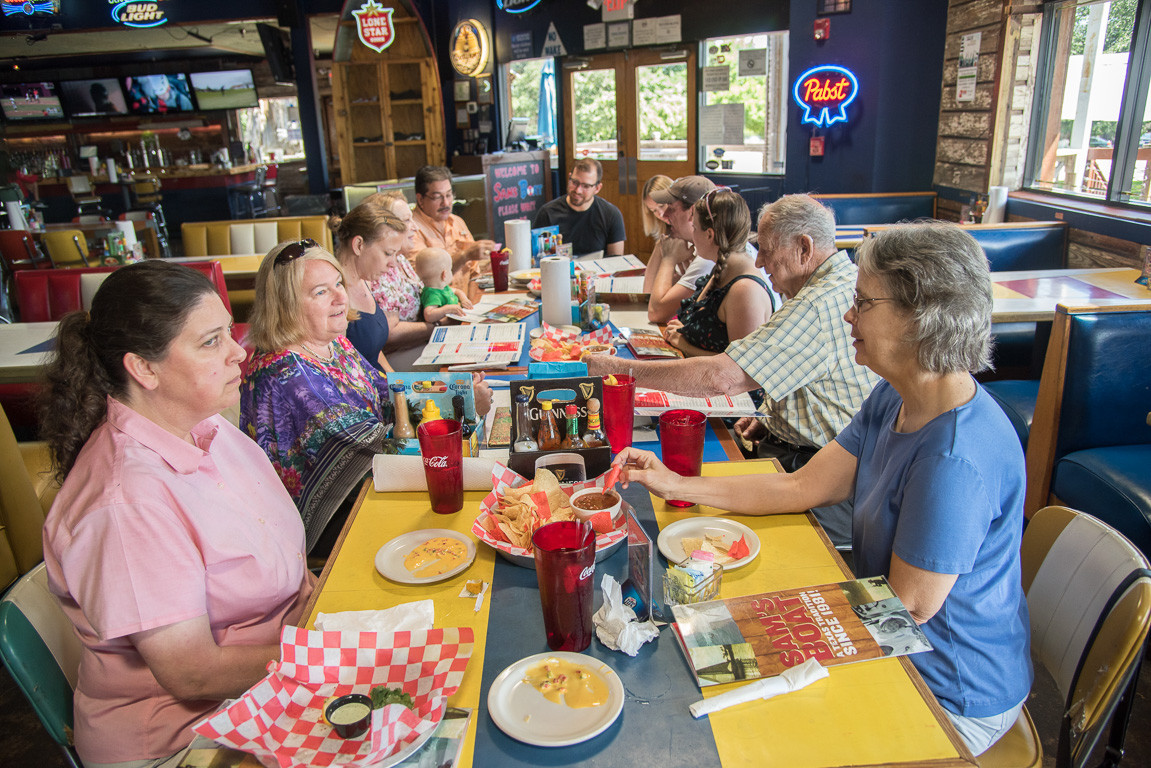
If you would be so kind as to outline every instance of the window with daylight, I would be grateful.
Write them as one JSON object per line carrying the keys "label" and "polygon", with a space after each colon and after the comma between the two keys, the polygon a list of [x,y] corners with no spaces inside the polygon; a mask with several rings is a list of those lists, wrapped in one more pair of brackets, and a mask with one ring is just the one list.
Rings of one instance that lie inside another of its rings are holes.
{"label": "window with daylight", "polygon": [[[705,68],[700,91],[699,127],[699,172],[725,171],[740,173],[783,174],[785,170],[788,97],[788,32],[770,33],[710,39],[702,43],[702,60]],[[721,81],[722,69],[709,70],[719,89],[709,86],[708,68],[727,68],[726,89]]]}
{"label": "window with daylight", "polygon": [[1042,20],[1041,56],[1036,100],[1032,110],[1027,186],[1033,189],[1068,194],[1112,202],[1151,205],[1151,110],[1148,103],[1148,83],[1151,73],[1151,2],[1136,0],[1065,0],[1046,5]]}
{"label": "window with daylight", "polygon": [[541,149],[548,149],[552,156],[552,163],[554,168],[557,154],[556,82],[554,58],[547,57],[534,59],[517,60],[501,66],[502,73],[503,103],[507,106],[508,118],[526,118],[528,122],[524,131],[529,141]]}

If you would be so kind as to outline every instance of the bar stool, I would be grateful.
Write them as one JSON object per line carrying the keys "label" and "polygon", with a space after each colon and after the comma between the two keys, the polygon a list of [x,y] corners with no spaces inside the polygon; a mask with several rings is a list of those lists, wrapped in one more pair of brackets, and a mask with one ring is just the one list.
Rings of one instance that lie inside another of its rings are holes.
{"label": "bar stool", "polygon": [[161,183],[157,176],[137,175],[134,179],[133,195],[134,201],[131,211],[147,211],[153,214],[158,235],[165,242],[169,240],[166,219],[162,206]]}
{"label": "bar stool", "polygon": [[[15,307],[13,287],[14,274],[21,270],[52,269],[54,264],[43,254],[27,230],[0,230],[0,263],[3,273],[3,288],[7,308]],[[9,318],[0,316],[0,320],[10,322]]]}
{"label": "bar stool", "polygon": [[267,166],[259,166],[255,172],[256,180],[229,187],[229,205],[232,218],[237,219],[259,218],[267,215],[267,209],[264,196],[264,189],[267,173]]}
{"label": "bar stool", "polygon": [[[263,186],[263,199],[267,213],[277,216],[280,215],[281,204],[278,189],[278,164],[269,164],[266,169],[265,180]],[[271,204],[268,203],[270,198]]]}
{"label": "bar stool", "polygon": [[88,176],[84,175],[67,176],[67,184],[71,196],[76,206],[76,215],[101,215],[106,222],[112,213],[103,206],[103,202],[100,196],[96,194]]}

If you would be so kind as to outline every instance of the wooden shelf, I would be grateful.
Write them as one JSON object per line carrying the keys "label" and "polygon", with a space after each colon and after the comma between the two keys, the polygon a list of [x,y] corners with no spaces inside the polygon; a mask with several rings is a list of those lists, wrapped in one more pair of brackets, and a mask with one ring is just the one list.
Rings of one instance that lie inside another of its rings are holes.
{"label": "wooden shelf", "polygon": [[353,147],[382,147],[388,144],[382,141],[370,142],[363,142],[353,141]]}
{"label": "wooden shelf", "polygon": [[409,146],[426,145],[428,142],[425,140],[398,140],[393,143],[397,146]]}
{"label": "wooden shelf", "polygon": [[376,101],[366,102],[353,102],[348,105],[351,107],[368,107],[379,108],[380,103],[377,99]]}
{"label": "wooden shelf", "polygon": [[410,105],[423,106],[423,99],[408,99],[398,100],[394,99],[390,101],[393,106],[404,105]]}

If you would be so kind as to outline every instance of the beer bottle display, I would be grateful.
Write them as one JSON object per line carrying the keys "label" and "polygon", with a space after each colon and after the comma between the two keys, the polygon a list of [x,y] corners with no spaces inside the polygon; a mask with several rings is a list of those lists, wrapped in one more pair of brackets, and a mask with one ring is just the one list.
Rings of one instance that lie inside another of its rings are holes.
{"label": "beer bottle display", "polygon": [[601,425],[601,416],[600,412],[601,404],[599,400],[595,398],[589,398],[587,402],[588,418],[587,429],[582,438],[585,446],[589,448],[599,447],[606,444],[606,436]]}
{"label": "beer bottle display", "polygon": [[415,431],[410,420],[405,392],[405,387],[401,382],[390,385],[394,404],[394,419],[393,438],[415,438]]}
{"label": "beer bottle display", "polygon": [[522,393],[515,396],[516,430],[516,438],[513,446],[514,452],[534,452],[540,449],[533,435],[529,410],[529,396]]}
{"label": "beer bottle display", "polygon": [[545,400],[541,402],[542,412],[540,424],[537,434],[538,450],[543,451],[557,450],[560,446],[561,439],[551,401]]}
{"label": "beer bottle display", "polygon": [[579,434],[578,407],[573,404],[566,405],[566,427],[565,436],[561,443],[561,448],[565,450],[572,450],[584,447],[584,443]]}

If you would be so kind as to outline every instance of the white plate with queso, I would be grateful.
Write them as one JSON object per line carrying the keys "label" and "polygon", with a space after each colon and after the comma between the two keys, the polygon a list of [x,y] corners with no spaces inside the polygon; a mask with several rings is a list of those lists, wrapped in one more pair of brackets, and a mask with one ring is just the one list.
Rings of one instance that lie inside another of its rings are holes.
{"label": "white plate with queso", "polygon": [[445,580],[459,574],[470,566],[476,555],[476,546],[470,537],[455,531],[444,529],[423,529],[404,534],[389,541],[377,552],[374,562],[377,571],[384,577],[395,582],[407,584],[426,584]]}

